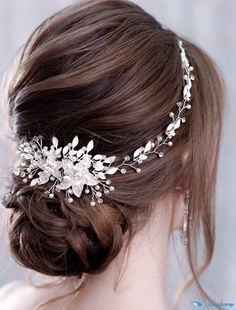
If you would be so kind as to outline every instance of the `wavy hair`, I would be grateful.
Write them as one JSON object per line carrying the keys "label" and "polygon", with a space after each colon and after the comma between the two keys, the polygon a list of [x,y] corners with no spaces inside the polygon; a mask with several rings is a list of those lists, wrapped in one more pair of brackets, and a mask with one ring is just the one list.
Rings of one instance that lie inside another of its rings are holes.
{"label": "wavy hair", "polygon": [[[84,145],[92,138],[96,143],[96,151],[107,156],[116,154],[122,158],[162,131],[169,122],[168,113],[176,108],[176,102],[182,98],[183,85],[181,60],[177,41],[180,37],[174,32],[163,27],[156,19],[133,2],[121,0],[93,0],[69,6],[45,20],[32,34],[25,46],[15,75],[10,84],[7,99],[12,133],[16,143],[40,134],[44,136],[44,143],[49,145],[54,135],[66,144],[77,134]],[[124,175],[112,175],[111,179],[116,190],[108,195],[103,203],[91,208],[89,196],[84,195],[75,199],[73,204],[66,203],[62,193],[56,193],[54,200],[42,196],[45,185],[31,187],[24,183],[20,177],[12,176],[11,185],[14,193],[6,207],[10,208],[9,227],[10,248],[17,261],[26,267],[51,276],[72,277],[81,278],[83,274],[95,274],[103,271],[119,253],[124,245],[124,234],[128,235],[127,249],[136,232],[152,215],[152,202],[170,195],[179,195],[175,191],[176,186],[191,190],[187,254],[193,277],[203,295],[207,296],[199,282],[199,275],[211,261],[214,247],[214,195],[223,110],[222,82],[215,64],[202,49],[182,37],[187,56],[194,68],[195,79],[192,90],[192,109],[188,112],[187,123],[180,128],[174,140],[174,147],[169,149],[162,159],[151,158],[142,164],[142,174],[128,172]],[[204,239],[204,261],[202,267],[198,268],[197,259],[198,237],[202,228]],[[189,154],[186,164],[182,165],[181,156],[187,149]],[[136,221],[140,214],[143,222]]]}

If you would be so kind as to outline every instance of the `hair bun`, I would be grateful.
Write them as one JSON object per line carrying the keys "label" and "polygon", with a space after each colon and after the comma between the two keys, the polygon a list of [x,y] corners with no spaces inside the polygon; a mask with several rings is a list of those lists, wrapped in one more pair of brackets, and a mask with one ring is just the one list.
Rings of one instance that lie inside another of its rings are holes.
{"label": "hair bun", "polygon": [[103,268],[118,254],[122,244],[122,236],[124,232],[122,228],[126,227],[126,220],[119,209],[99,204],[98,206],[92,207],[85,201],[79,200],[67,205],[60,193],[53,200],[43,196],[42,188],[38,187],[33,189],[29,188],[12,195],[10,200],[6,204],[6,208],[13,208],[10,220],[10,227],[9,234],[11,250],[16,260],[26,267],[37,271],[44,274],[55,276],[81,276],[83,272],[90,273],[95,272]]}

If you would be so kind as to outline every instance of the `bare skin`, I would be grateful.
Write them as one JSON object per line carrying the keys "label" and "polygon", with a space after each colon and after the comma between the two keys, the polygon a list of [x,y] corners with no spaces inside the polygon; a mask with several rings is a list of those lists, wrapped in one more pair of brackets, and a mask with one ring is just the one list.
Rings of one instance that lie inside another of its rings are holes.
{"label": "bare skin", "polygon": [[[44,309],[93,310],[141,310],[145,309],[154,310],[166,310],[167,308],[164,296],[164,288],[165,270],[168,252],[168,247],[171,230],[171,222],[167,213],[162,211],[164,206],[165,210],[182,210],[183,200],[181,196],[174,204],[171,201],[157,204],[154,212],[148,223],[135,236],[130,246],[130,252],[127,259],[122,266],[121,277],[115,292],[114,289],[114,282],[117,278],[119,274],[119,269],[122,253],[113,261],[103,273],[88,277],[87,285],[81,291],[70,306],[71,297],[64,298],[56,303],[50,304]],[[62,295],[73,289],[69,282],[63,285],[56,286],[53,288],[35,288],[25,282],[14,282],[0,289],[0,303],[1,309],[8,310],[16,309],[19,310],[32,310],[38,304],[48,299]],[[178,227],[181,217],[181,211],[175,216],[174,229]],[[68,308],[62,307],[68,304]]]}

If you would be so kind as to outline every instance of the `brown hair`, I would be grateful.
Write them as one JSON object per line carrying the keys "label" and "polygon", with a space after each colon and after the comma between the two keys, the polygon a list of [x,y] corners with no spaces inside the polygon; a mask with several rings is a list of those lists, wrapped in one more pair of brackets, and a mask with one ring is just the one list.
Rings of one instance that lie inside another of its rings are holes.
{"label": "brown hair", "polygon": [[[166,29],[152,16],[132,2],[120,0],[95,0],[69,6],[46,20],[33,32],[23,51],[16,74],[9,88],[8,98],[10,121],[13,134],[17,141],[27,140],[39,134],[44,136],[44,143],[50,145],[52,136],[57,136],[62,143],[67,143],[78,134],[82,145],[94,138],[96,152],[109,156],[114,154],[122,158],[154,137],[165,128],[169,121],[169,112],[177,108],[175,103],[181,99],[183,86],[181,61],[177,41],[179,37],[172,31]],[[198,282],[196,254],[199,231],[203,229],[205,245],[204,267],[208,265],[212,256],[214,245],[214,195],[219,142],[222,122],[223,102],[221,82],[216,68],[209,56],[200,48],[186,40],[182,39],[188,57],[194,69],[195,79],[192,90],[192,109],[188,112],[186,124],[180,128],[174,140],[174,146],[168,149],[162,159],[151,158],[142,164],[142,173],[138,174],[131,171],[124,175],[116,174],[111,177],[115,190],[106,197],[104,203],[91,208],[88,196],[84,195],[67,205],[62,194],[58,192],[53,200],[42,197],[44,185],[31,187],[23,183],[19,177],[13,177],[12,184],[14,193],[7,206],[11,211],[9,233],[11,250],[17,261],[27,267],[45,274],[65,277],[74,276],[80,277],[85,273],[99,273],[118,255],[122,247],[124,234],[128,232],[129,240],[127,246],[138,229],[151,216],[152,202],[175,193],[176,185],[191,191],[189,220],[191,229],[188,230],[189,243],[187,248],[188,258],[194,279]],[[186,164],[182,164],[181,155],[187,148],[189,155]],[[143,222],[138,226],[137,217],[142,214]]]}

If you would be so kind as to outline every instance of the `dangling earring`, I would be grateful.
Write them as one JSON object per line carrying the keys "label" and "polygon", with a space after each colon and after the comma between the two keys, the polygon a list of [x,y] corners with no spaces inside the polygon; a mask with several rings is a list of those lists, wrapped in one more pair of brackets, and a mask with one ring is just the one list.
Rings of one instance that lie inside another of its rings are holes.
{"label": "dangling earring", "polygon": [[183,215],[182,227],[180,229],[180,235],[181,241],[184,246],[188,243],[188,236],[187,236],[189,217],[188,215],[189,211],[189,206],[190,192],[188,189],[184,198]]}

